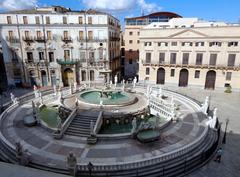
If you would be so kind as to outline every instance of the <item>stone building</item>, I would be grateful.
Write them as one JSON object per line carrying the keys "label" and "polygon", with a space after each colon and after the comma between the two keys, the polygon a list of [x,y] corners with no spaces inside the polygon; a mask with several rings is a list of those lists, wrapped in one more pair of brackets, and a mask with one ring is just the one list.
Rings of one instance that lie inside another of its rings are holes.
{"label": "stone building", "polygon": [[240,90],[240,52],[240,25],[236,24],[227,24],[223,22],[213,22],[201,21],[196,18],[182,18],[180,19],[173,19],[165,23],[153,23],[144,28],[140,32],[140,63],[139,76],[141,81],[152,83],[161,84],[167,86],[172,86],[189,87],[207,89],[219,89],[223,90],[227,87],[231,86],[233,90]]}
{"label": "stone building", "polygon": [[19,84],[44,86],[59,85],[67,86],[74,83],[89,83],[92,81],[100,81],[98,82],[109,81],[115,75],[121,75],[120,54],[120,21],[109,14],[93,10],[81,11],[75,11],[59,6],[53,6],[47,7],[1,13],[0,16],[0,26],[2,47],[4,60],[7,73],[8,84]]}
{"label": "stone building", "polygon": [[181,18],[181,16],[177,14],[169,12],[157,12],[147,15],[138,17],[126,18],[125,19],[125,27],[123,35],[123,39],[122,48],[125,50],[124,55],[124,65],[125,69],[124,72],[125,79],[132,78],[136,76],[138,77],[139,61],[140,40],[139,38],[140,30],[141,29],[146,26],[154,22],[168,22],[170,19],[175,18]]}

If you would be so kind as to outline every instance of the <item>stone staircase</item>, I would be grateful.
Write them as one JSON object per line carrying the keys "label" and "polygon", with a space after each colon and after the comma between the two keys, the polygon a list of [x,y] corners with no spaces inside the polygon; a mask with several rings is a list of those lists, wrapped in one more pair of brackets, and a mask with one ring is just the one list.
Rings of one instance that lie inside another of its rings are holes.
{"label": "stone staircase", "polygon": [[80,111],[73,120],[66,131],[65,134],[68,135],[82,137],[89,137],[90,135],[90,123],[92,119],[94,126],[96,122],[98,117],[99,112],[97,111]]}

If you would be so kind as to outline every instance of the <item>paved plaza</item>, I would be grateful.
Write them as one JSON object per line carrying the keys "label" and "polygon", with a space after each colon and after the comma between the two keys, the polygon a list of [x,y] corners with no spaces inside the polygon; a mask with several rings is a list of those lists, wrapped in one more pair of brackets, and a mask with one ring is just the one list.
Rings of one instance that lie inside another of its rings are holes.
{"label": "paved plaza", "polygon": [[[240,114],[240,97],[239,93],[225,94],[221,92],[215,91],[196,90],[183,88],[167,88],[173,90],[203,102],[206,96],[210,96],[210,100],[211,108],[217,107],[219,111],[219,118],[222,123],[222,131],[225,127],[225,119],[229,118],[230,120],[227,137],[227,141],[226,145],[222,146],[224,148],[224,152],[223,156],[222,163],[217,163],[212,160],[206,165],[189,176],[194,177],[210,177],[214,176],[219,177],[238,177],[240,170],[238,164],[240,164],[240,154],[238,150],[240,146],[239,140],[240,126],[238,118]],[[61,149],[59,145],[63,143],[50,142],[50,143],[46,142],[51,139],[43,132],[42,137],[37,140],[31,137],[29,131],[29,136],[24,135],[20,130],[21,126],[20,124],[15,124],[19,126],[18,134],[23,137],[28,139],[25,140],[31,145],[37,146],[35,148],[35,152],[41,152],[36,149],[49,150],[51,154],[51,152],[57,151],[57,155],[53,155],[53,159],[60,159],[65,158],[58,155],[67,154],[66,150]],[[188,126],[192,124],[190,119],[184,121],[180,123],[183,125],[186,121],[185,126],[180,125],[175,127],[170,131],[171,127],[164,133],[170,135],[172,132],[178,132],[173,135],[177,138],[172,138],[170,143],[166,138],[166,142],[161,142],[163,143],[153,147],[158,148],[164,148],[164,144],[167,143],[173,144],[177,142],[181,142],[180,138],[184,136],[190,132],[197,132],[196,128]],[[108,145],[106,153],[104,153],[106,146],[104,142],[99,142],[98,147],[98,151],[90,150],[92,149],[81,146],[79,147],[83,150],[79,151],[78,149],[72,149],[72,151],[79,155],[91,158],[92,155],[99,157],[99,164],[101,161],[101,157],[112,155],[109,152],[109,148],[111,148],[115,145]],[[4,164],[0,164],[1,168],[6,168],[3,171],[4,176],[8,177],[9,173],[6,166],[16,169],[11,171],[11,175],[14,177],[19,175],[19,170],[23,172],[25,176],[23,177],[29,177],[33,174],[35,174],[37,170],[26,170],[30,173],[25,173],[26,169],[25,167],[15,166]],[[129,147],[136,144],[131,142],[133,140],[129,140],[129,142],[118,142],[118,150],[121,146],[128,155],[133,153]],[[77,147],[83,141],[75,139],[71,137],[66,137],[62,140],[66,141],[63,145],[67,147],[69,143],[72,145],[76,143]],[[136,149],[135,153],[139,153],[142,149],[135,145],[134,149]],[[146,156],[156,155],[156,153],[162,153],[158,150],[151,154],[146,154]],[[38,130],[33,130],[31,135],[34,134],[39,134]],[[123,161],[125,159],[121,157],[113,160]],[[47,163],[55,164],[54,160]],[[109,162],[112,162],[113,159],[109,158]],[[45,172],[39,171],[39,175]],[[113,153],[122,154],[116,151]],[[67,142],[70,138],[71,142]],[[103,150],[99,152],[99,148]],[[14,170],[16,173],[12,174]],[[46,155],[50,155],[47,152]],[[182,131],[184,133],[181,135]],[[181,127],[182,129],[178,128]]]}

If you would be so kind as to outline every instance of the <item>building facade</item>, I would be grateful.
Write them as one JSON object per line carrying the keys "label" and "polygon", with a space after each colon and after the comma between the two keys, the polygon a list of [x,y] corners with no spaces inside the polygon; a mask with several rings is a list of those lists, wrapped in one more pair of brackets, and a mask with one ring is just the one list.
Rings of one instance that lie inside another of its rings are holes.
{"label": "building facade", "polygon": [[125,79],[131,78],[138,77],[139,63],[139,59],[140,41],[139,37],[140,33],[140,29],[154,22],[168,22],[170,19],[175,18],[181,18],[181,16],[174,13],[168,12],[156,12],[158,13],[153,13],[148,15],[137,17],[129,18],[125,18],[125,26],[123,38],[124,42],[122,46],[122,49],[123,47],[125,51],[124,54],[125,54],[124,59],[125,59],[124,64],[125,69],[124,72]]}
{"label": "building facade", "polygon": [[153,23],[141,30],[140,35],[140,68],[139,70],[140,80],[146,82],[160,84],[166,86],[172,86],[189,87],[207,89],[219,89],[223,90],[227,87],[231,86],[233,90],[240,90],[240,26],[232,24],[228,24],[221,22],[210,22],[200,21],[194,18],[188,19],[173,19],[166,23]]}
{"label": "building facade", "polygon": [[1,38],[4,60],[7,73],[8,84],[15,84],[20,83],[33,86],[33,85],[44,86],[58,85],[67,86],[74,83],[88,83],[92,81],[110,81],[113,75],[120,75],[121,68],[120,63],[120,24],[118,20],[109,14],[93,10],[81,11],[72,11],[63,7],[57,6],[40,8],[2,13],[0,15],[0,22]]}

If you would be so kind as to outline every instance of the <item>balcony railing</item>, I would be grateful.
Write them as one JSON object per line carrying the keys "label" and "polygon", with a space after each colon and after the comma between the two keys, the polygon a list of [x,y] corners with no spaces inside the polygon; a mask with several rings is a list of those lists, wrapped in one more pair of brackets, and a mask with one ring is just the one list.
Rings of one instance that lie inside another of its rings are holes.
{"label": "balcony railing", "polygon": [[90,42],[107,42],[107,39],[93,38],[82,38],[78,37],[77,40],[80,42],[87,42],[85,41]]}
{"label": "balcony railing", "polygon": [[69,60],[61,59],[57,59],[57,63],[61,65],[73,65],[78,63],[78,61],[76,60]]}
{"label": "balcony railing", "polygon": [[150,62],[145,60],[142,60],[142,64],[145,66],[156,66],[173,67],[180,67],[195,68],[199,68],[216,69],[223,69],[236,70],[240,70],[240,65],[236,66],[237,65],[233,66],[229,66],[226,64],[227,65],[222,64],[214,65],[206,64],[196,65],[196,63],[192,63],[184,64],[180,63],[172,64],[169,62],[161,62],[161,63],[153,61]]}
{"label": "balcony railing", "polygon": [[22,37],[23,41],[28,42],[34,42],[34,38],[31,36],[24,36],[26,37]]}
{"label": "balcony railing", "polygon": [[6,36],[6,40],[11,43],[20,43],[20,42],[19,38],[15,37],[10,37]]}
{"label": "balcony railing", "polygon": [[36,40],[34,41],[41,42],[46,42],[46,40],[43,36],[39,36],[34,38]]}
{"label": "balcony railing", "polygon": [[61,38],[63,42],[67,43],[72,42],[72,38],[70,36],[66,36]]}

